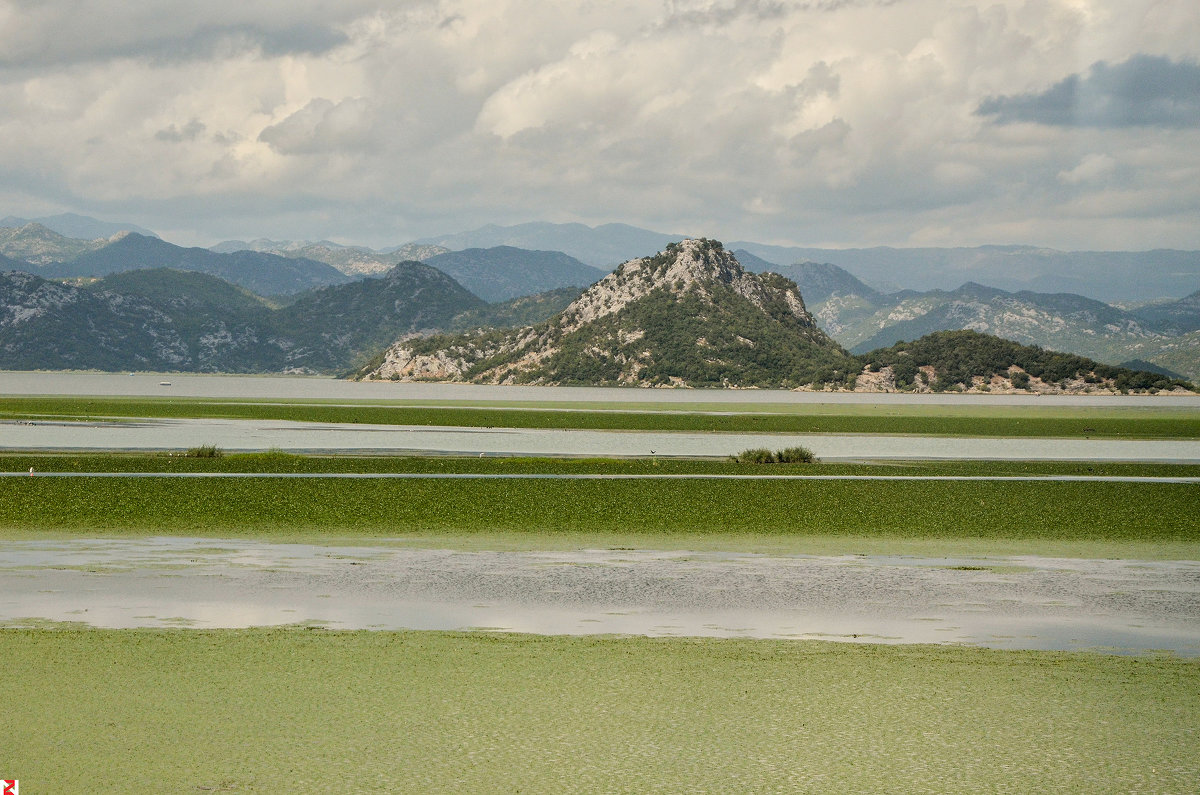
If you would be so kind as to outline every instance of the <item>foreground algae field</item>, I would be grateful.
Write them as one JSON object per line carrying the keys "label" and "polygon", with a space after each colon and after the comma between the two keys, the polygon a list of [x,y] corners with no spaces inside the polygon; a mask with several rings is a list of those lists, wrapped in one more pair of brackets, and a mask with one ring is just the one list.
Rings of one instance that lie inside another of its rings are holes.
{"label": "foreground algae field", "polygon": [[978,791],[1193,792],[1200,775],[1197,720],[1200,668],[1194,661],[1155,657],[1122,658],[1089,653],[1007,652],[952,647],[855,645],[813,642],[534,636],[428,632],[333,632],[295,627],[257,630],[3,630],[0,637],[5,663],[0,695],[11,706],[0,720],[3,763],[32,792],[157,791],[525,791],[826,791],[974,792]]}

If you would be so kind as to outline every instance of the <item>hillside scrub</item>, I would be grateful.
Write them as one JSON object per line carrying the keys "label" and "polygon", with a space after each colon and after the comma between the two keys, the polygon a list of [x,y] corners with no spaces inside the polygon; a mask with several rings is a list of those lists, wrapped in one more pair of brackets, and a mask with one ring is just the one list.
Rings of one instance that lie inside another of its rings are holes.
{"label": "hillside scrub", "polygon": [[876,372],[885,367],[891,368],[896,387],[902,390],[915,388],[926,377],[921,368],[931,368],[936,376],[927,386],[937,392],[970,387],[976,377],[988,381],[995,377],[1008,378],[1016,389],[1028,388],[1032,377],[1045,383],[1063,386],[1074,380],[1123,391],[1161,391],[1179,388],[1195,391],[1194,384],[1147,371],[1137,371],[1100,363],[1077,355],[1053,351],[967,330],[938,332],[861,355],[859,359],[868,371]]}

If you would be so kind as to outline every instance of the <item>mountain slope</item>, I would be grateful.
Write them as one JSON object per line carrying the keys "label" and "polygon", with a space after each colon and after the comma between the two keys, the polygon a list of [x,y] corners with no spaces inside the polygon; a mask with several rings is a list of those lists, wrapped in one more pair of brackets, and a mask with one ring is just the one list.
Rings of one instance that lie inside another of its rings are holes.
{"label": "mountain slope", "polygon": [[[1071,294],[1042,294],[1025,291],[1013,293],[969,283],[952,292],[902,293],[888,297],[900,299],[858,324],[858,333],[865,335],[853,343],[852,351],[861,352],[891,345],[900,340],[912,340],[937,331],[971,329],[1020,342],[1073,352],[1101,360],[1120,361],[1133,357],[1127,353],[1141,345],[1158,341],[1162,336],[1145,327],[1135,316],[1098,301]],[[873,327],[879,329],[870,336],[865,336]]]}
{"label": "mountain slope", "polygon": [[189,352],[169,316],[147,299],[104,292],[94,292],[46,280],[26,272],[0,272],[0,367],[7,369],[175,369],[189,361]]}
{"label": "mountain slope", "polygon": [[381,277],[371,277],[347,284],[309,291],[275,313],[273,329],[291,343],[286,359],[289,365],[325,371],[350,369],[361,364],[357,359],[375,353],[401,335],[447,328],[452,319],[463,312],[484,307],[484,302],[439,270],[418,262],[405,262],[397,265]]}
{"label": "mountain slope", "polygon": [[248,251],[219,254],[206,249],[179,247],[156,238],[128,233],[93,251],[87,252],[69,261],[42,266],[39,275],[63,277],[100,276],[122,271],[161,267],[207,273],[244,287],[260,295],[276,295],[293,294],[315,287],[347,283],[349,278],[329,265],[309,260],[288,258],[277,255]]}
{"label": "mountain slope", "polygon": [[38,223],[29,223],[19,227],[0,227],[0,253],[38,265],[73,259],[87,252],[98,249],[107,243],[105,239],[85,240],[66,237]]}
{"label": "mountain slope", "polygon": [[440,254],[426,259],[426,263],[446,273],[472,292],[490,303],[494,303],[565,287],[586,287],[603,278],[605,271],[584,264],[578,260],[559,251],[535,251],[506,246],[484,249],[474,248]]}
{"label": "mountain slope", "polygon": [[1184,334],[1200,329],[1200,290],[1176,301],[1164,302],[1147,305],[1133,311],[1133,315],[1155,330],[1173,334]]}
{"label": "mountain slope", "polygon": [[139,369],[217,372],[340,372],[350,369],[400,335],[448,326],[454,317],[485,304],[438,270],[416,263],[404,263],[383,277],[310,291],[288,306],[274,311],[257,296],[208,274],[160,269],[116,273],[84,288],[49,281],[26,272],[0,273],[0,369]]}
{"label": "mountain slope", "polygon": [[509,331],[401,340],[387,350],[381,362],[360,372],[360,377],[405,380],[444,380],[495,383],[673,385],[682,386],[761,386],[792,387],[818,382],[843,382],[858,370],[858,364],[816,326],[794,284],[779,275],[751,275],[716,241],[689,240],[667,246],[659,255],[626,262],[545,323]]}

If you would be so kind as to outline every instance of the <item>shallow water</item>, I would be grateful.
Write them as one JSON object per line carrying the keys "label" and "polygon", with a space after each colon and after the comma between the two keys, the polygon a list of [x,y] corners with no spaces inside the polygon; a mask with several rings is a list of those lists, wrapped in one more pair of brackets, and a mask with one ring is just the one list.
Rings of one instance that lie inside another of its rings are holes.
{"label": "shallow water", "polygon": [[1011,649],[1102,649],[1123,654],[1165,649],[1184,656],[1200,656],[1200,563],[1036,558],[924,558],[897,556],[770,556],[753,554],[607,550],[564,552],[476,552],[385,547],[330,547],[233,540],[151,538],[120,540],[12,541],[0,543],[0,622],[75,621],[98,627],[239,627],[313,622],[334,628],[500,630],[549,634],[621,633],[645,635],[832,639],[863,642],[968,644]]}
{"label": "shallow water", "polygon": [[185,374],[0,371],[0,394],[48,395],[165,396],[265,399],[446,400],[604,402],[647,402],[813,403],[921,405],[1155,406],[1200,406],[1200,395],[1074,396],[835,393],[796,392],[783,390],[673,389],[512,386],[382,382],[355,382],[315,376],[254,376]]}
{"label": "shallow water", "polygon": [[893,436],[659,432],[405,426],[298,422],[271,420],[172,419],[131,422],[0,422],[0,449],[87,450],[182,450],[199,445],[215,445],[227,450],[263,450],[273,448],[297,452],[348,451],[404,453],[448,452],[473,455],[672,456],[729,456],[750,448],[806,446],[822,459],[976,459],[1200,462],[1200,442],[1183,440],[1029,439]]}

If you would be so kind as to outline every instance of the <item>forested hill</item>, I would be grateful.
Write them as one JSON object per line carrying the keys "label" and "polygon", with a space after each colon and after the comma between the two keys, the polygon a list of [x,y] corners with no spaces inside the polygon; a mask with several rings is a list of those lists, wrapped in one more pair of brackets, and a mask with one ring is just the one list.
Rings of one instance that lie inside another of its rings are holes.
{"label": "forested hill", "polygon": [[1167,391],[1175,389],[1196,390],[1191,383],[1152,372],[1135,370],[1099,363],[1087,358],[1025,345],[973,331],[945,331],[930,334],[913,341],[875,350],[860,356],[864,369],[857,386],[861,389],[940,391],[1029,391],[1042,393],[1104,391]]}

